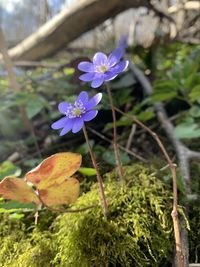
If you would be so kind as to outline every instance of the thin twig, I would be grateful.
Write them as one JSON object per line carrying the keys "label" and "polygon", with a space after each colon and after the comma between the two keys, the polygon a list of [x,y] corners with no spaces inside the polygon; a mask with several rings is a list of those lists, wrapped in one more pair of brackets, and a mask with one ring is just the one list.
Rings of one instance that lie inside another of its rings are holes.
{"label": "thin twig", "polygon": [[93,165],[96,171],[97,177],[99,188],[100,197],[104,213],[104,214],[107,219],[108,211],[109,213],[108,206],[104,190],[104,188],[100,172],[99,173],[99,168],[98,168],[96,160],[90,144],[87,132],[85,126],[83,126],[83,131],[85,138],[86,142],[88,146],[91,158]]}
{"label": "thin twig", "polygon": [[98,205],[92,205],[84,208],[76,209],[61,209],[53,208],[49,206],[45,203],[43,201],[39,194],[39,192],[37,192],[37,195],[39,199],[43,206],[47,208],[48,210],[56,212],[67,213],[76,213],[83,212],[89,209],[96,207],[98,207]]}
{"label": "thin twig", "polygon": [[119,150],[117,140],[117,131],[116,120],[116,116],[114,108],[113,100],[111,92],[111,89],[108,83],[106,83],[106,86],[111,109],[112,110],[113,126],[113,144],[115,156],[116,166],[117,166],[120,179],[122,180],[123,175],[122,164],[121,162]]}
{"label": "thin twig", "polygon": [[38,220],[39,214],[38,210],[37,210],[34,215],[35,219],[34,224],[37,225],[38,224]]}
{"label": "thin twig", "polygon": [[125,113],[117,108],[115,108],[116,111],[125,116],[131,119],[140,126],[148,132],[154,139],[157,143],[161,150],[169,165],[172,174],[173,188],[173,206],[172,215],[174,230],[175,239],[176,243],[176,253],[177,267],[183,267],[185,259],[183,253],[182,248],[182,244],[180,230],[180,225],[178,215],[178,204],[177,187],[176,168],[176,164],[173,163],[164,146],[157,134],[154,132],[148,127],[141,122],[135,117],[131,115]]}
{"label": "thin twig", "polygon": [[[170,164],[167,164],[158,170],[150,174],[152,175],[156,175],[156,173],[164,171],[171,166],[168,165]],[[174,156],[171,160],[172,160],[172,163],[175,159],[175,158]]]}
{"label": "thin twig", "polygon": [[131,128],[131,130],[129,136],[127,140],[126,147],[127,150],[129,150],[133,141],[133,139],[136,129],[136,124],[133,124]]}
{"label": "thin twig", "polygon": [[[120,145],[118,145],[120,149],[124,151],[128,154],[138,159],[143,162],[147,162],[147,160],[141,156],[132,151],[131,150],[124,147]],[[88,130],[96,135],[107,142],[111,144],[113,144],[113,141],[111,140],[107,137],[101,133],[89,127],[87,127]]]}

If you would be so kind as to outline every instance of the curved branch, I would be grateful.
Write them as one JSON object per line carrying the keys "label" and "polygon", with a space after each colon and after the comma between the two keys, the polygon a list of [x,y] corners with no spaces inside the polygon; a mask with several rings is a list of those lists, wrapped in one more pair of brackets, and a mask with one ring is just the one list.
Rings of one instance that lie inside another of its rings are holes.
{"label": "curved branch", "polygon": [[97,26],[103,22],[107,19],[113,17],[119,13],[131,7],[148,6],[148,0],[128,0],[124,1],[118,0],[85,0],[83,1],[79,1],[71,7],[66,8],[41,27],[34,33],[28,37],[20,43],[15,47],[9,50],[9,54],[13,60],[35,60],[43,58],[53,54],[60,49],[64,47],[70,42],[74,40],[84,33],[92,29]]}

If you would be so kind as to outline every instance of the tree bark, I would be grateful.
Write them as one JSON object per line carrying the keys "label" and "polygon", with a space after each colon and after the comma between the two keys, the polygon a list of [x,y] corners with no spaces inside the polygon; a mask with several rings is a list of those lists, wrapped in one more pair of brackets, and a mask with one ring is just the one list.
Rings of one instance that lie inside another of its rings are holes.
{"label": "tree bark", "polygon": [[41,27],[34,33],[28,37],[16,46],[9,50],[9,54],[12,60],[37,60],[49,56],[53,54],[57,51],[62,48],[82,34],[90,30],[104,21],[129,8],[132,7],[148,6],[148,0],[124,0],[126,1],[118,0],[85,0],[81,1],[78,1],[78,3],[70,8],[66,8],[53,18]]}

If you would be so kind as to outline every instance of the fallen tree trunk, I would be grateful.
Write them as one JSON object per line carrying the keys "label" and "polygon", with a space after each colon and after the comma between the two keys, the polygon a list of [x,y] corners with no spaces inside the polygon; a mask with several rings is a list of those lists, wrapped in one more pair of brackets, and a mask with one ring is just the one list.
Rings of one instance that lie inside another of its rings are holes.
{"label": "fallen tree trunk", "polygon": [[78,3],[70,8],[65,9],[48,22],[41,27],[34,33],[28,37],[16,46],[8,51],[10,56],[13,60],[37,60],[45,57],[51,55],[68,44],[70,42],[89,30],[100,24],[107,19],[114,16],[119,13],[131,7],[148,6],[148,0],[124,0],[126,1],[118,0],[85,0],[81,1],[78,1]]}

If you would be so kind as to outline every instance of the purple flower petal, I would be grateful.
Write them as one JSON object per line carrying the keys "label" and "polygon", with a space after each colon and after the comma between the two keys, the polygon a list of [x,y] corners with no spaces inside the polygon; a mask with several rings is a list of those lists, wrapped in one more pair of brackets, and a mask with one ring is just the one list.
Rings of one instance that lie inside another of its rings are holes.
{"label": "purple flower petal", "polygon": [[51,125],[51,128],[56,130],[61,128],[66,127],[64,126],[68,123],[69,119],[66,117],[64,117],[55,122]]}
{"label": "purple flower petal", "polygon": [[86,112],[83,116],[83,120],[85,121],[89,121],[95,118],[98,112],[97,110],[93,110]]}
{"label": "purple flower petal", "polygon": [[102,97],[102,93],[99,93],[97,94],[88,101],[88,102],[85,106],[86,110],[89,110],[93,108],[101,101]]}
{"label": "purple flower petal", "polygon": [[74,119],[74,123],[72,128],[72,132],[75,133],[79,132],[83,127],[84,123],[83,118],[79,117],[81,118],[76,118]]}
{"label": "purple flower petal", "polygon": [[117,72],[117,74],[112,72],[106,72],[104,75],[104,77],[105,81],[109,81],[114,79],[118,74]]}
{"label": "purple flower petal", "polygon": [[107,63],[107,57],[104,53],[100,52],[99,52],[95,54],[93,58],[93,63],[97,66],[106,65]]}
{"label": "purple flower petal", "polygon": [[116,49],[112,51],[108,58],[108,63],[110,67],[111,67],[118,63],[123,55],[124,53],[124,49],[120,48],[116,48]]}
{"label": "purple flower petal", "polygon": [[70,106],[72,106],[72,104],[70,103],[65,102],[61,102],[58,106],[58,111],[59,109],[60,113],[66,114],[65,113]]}
{"label": "purple flower petal", "polygon": [[79,79],[86,82],[92,81],[94,79],[95,73],[87,73],[86,74],[82,74],[80,77],[79,75]]}
{"label": "purple flower petal", "polygon": [[68,120],[64,127],[60,133],[59,135],[62,136],[68,133],[72,128],[74,123],[74,119],[68,119]]}
{"label": "purple flower petal", "polygon": [[86,91],[82,91],[77,98],[76,102],[81,101],[84,106],[88,101],[89,97],[88,98],[88,93]]}
{"label": "purple flower petal", "polygon": [[117,74],[121,73],[122,72],[128,67],[129,63],[129,61],[127,60],[123,60],[125,61],[122,61],[110,69],[110,72]]}
{"label": "purple flower petal", "polygon": [[83,61],[85,62],[80,62],[78,65],[78,69],[85,72],[94,72],[94,67],[93,63],[89,62],[87,62]]}
{"label": "purple flower petal", "polygon": [[128,46],[128,35],[124,34],[120,37],[120,38],[118,42],[118,47],[123,48],[121,49],[126,49]]}
{"label": "purple flower petal", "polygon": [[96,74],[91,84],[91,87],[94,88],[100,87],[103,83],[104,81],[104,74]]}

